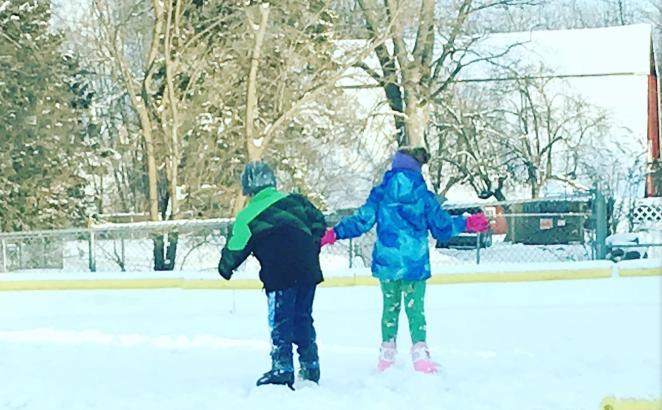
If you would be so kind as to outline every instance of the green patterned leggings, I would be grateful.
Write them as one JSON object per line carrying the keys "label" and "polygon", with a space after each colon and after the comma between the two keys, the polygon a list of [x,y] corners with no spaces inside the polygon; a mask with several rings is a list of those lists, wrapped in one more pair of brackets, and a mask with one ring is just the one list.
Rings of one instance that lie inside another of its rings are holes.
{"label": "green patterned leggings", "polygon": [[424,311],[424,300],[426,283],[424,280],[416,281],[394,280],[381,280],[380,285],[383,297],[383,309],[381,325],[383,341],[395,341],[397,336],[399,317],[403,296],[404,295],[405,310],[409,323],[409,328],[411,339],[413,344],[426,341],[426,323]]}

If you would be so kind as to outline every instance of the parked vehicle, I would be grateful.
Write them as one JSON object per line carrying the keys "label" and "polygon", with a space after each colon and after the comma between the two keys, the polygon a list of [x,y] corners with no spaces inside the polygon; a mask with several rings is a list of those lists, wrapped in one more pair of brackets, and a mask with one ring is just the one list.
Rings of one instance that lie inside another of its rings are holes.
{"label": "parked vehicle", "polygon": [[[486,233],[462,233],[454,237],[447,241],[437,241],[435,247],[440,248],[467,249],[475,249],[478,242],[481,248],[486,248],[492,246],[492,237],[494,233],[496,211],[494,206],[486,207],[491,209],[483,209],[482,207],[474,206],[469,207],[455,206],[451,204],[444,204],[443,207],[449,214],[454,216],[461,215],[465,213],[473,214],[482,211],[491,219],[490,227]],[[506,231],[505,224],[502,217],[500,218],[503,222],[498,225],[498,230]]]}

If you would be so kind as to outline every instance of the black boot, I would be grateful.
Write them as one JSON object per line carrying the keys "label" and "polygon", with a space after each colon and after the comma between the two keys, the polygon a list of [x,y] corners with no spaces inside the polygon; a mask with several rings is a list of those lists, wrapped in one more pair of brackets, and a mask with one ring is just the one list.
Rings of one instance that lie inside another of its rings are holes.
{"label": "black boot", "polygon": [[292,390],[294,390],[294,371],[278,370],[272,370],[267,372],[261,377],[257,381],[256,385],[259,386],[269,384],[280,385],[284,385],[288,386]]}
{"label": "black boot", "polygon": [[319,367],[311,367],[313,368],[302,367],[299,372],[299,377],[304,380],[308,380],[317,383],[319,383],[320,375],[320,371]]}
{"label": "black boot", "polygon": [[300,369],[299,374],[299,378],[303,380],[308,380],[319,384],[320,374],[320,367],[317,344],[315,343],[314,339],[307,345],[303,346],[299,345],[298,349]]}

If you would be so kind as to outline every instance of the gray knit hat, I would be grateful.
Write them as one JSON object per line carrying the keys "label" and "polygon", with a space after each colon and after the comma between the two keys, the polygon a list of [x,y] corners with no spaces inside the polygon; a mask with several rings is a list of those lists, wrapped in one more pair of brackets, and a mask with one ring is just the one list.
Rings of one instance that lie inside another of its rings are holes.
{"label": "gray knit hat", "polygon": [[276,179],[272,168],[264,162],[260,161],[254,161],[246,164],[241,175],[242,194],[246,196],[251,196],[256,194],[263,189],[269,187],[276,187]]}

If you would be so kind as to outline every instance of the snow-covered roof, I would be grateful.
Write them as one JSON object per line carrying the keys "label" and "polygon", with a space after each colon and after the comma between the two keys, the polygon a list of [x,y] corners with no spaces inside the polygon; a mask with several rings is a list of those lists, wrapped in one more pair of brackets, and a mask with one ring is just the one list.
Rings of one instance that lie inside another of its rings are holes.
{"label": "snow-covered roof", "polygon": [[[589,29],[555,30],[489,34],[475,41],[470,54],[466,55],[464,62],[492,57],[489,61],[479,61],[464,68],[457,80],[487,80],[476,84],[477,88],[488,87],[490,80],[528,76],[559,77],[550,84],[550,92],[580,97],[589,104],[603,110],[607,114],[611,128],[609,135],[604,135],[603,148],[621,152],[624,167],[630,166],[647,148],[648,100],[648,76],[651,72],[652,28],[645,24]],[[382,115],[389,114],[382,88],[370,89],[360,88],[346,91],[356,98],[359,105],[357,111],[369,111],[379,107]],[[361,70],[356,68],[347,71],[348,76],[339,83],[345,86],[364,86],[377,83]],[[339,55],[346,55],[367,45],[363,40],[338,42]],[[379,63],[373,54],[365,59],[363,63],[381,73]],[[442,44],[438,44],[435,51],[440,52]],[[379,124],[382,130],[389,124]],[[392,45],[387,41],[386,47],[391,49]]]}
{"label": "snow-covered roof", "polygon": [[[488,35],[478,41],[477,48],[482,56],[497,56],[495,62],[505,65],[512,62],[518,62],[534,70],[539,70],[542,65],[548,71],[558,76],[638,75],[650,75],[651,66],[652,27],[647,24],[630,25],[589,29],[581,29],[499,33]],[[462,73],[461,78],[465,79],[490,78],[485,64],[476,64],[473,68],[469,67]],[[505,55],[501,56],[508,47],[512,47]]]}

